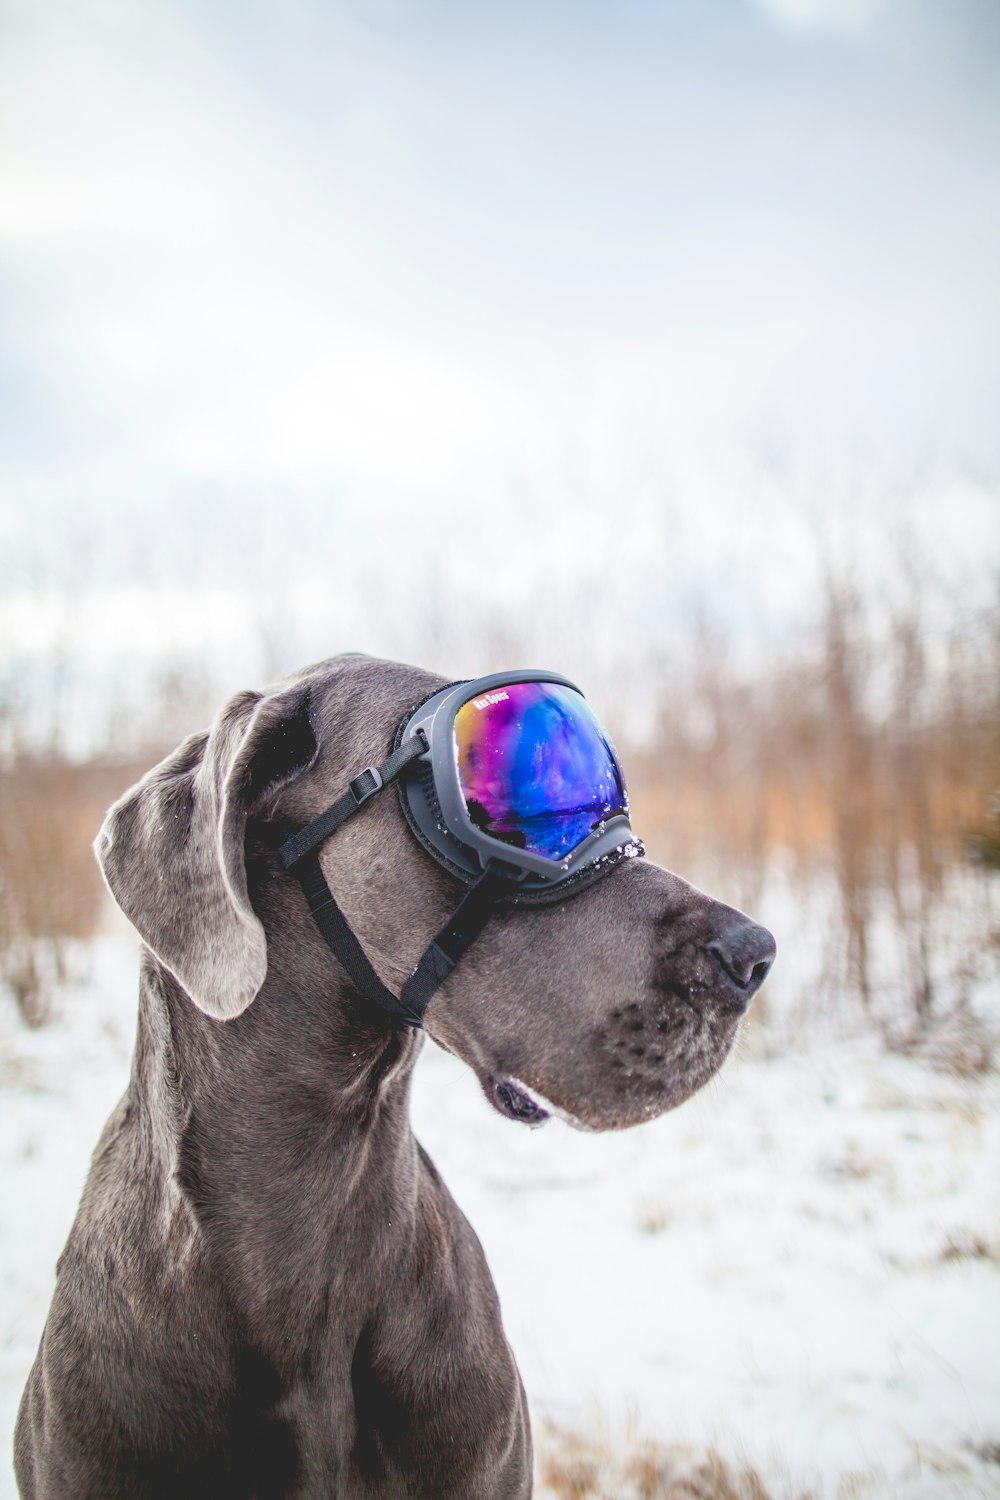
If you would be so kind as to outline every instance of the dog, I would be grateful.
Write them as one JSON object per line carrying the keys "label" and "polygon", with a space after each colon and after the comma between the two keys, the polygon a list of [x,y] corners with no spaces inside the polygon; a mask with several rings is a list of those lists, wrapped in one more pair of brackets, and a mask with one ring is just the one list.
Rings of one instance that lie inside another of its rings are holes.
{"label": "dog", "polygon": [[[207,732],[189,738],[110,809],[94,847],[112,893],[141,936],[138,1032],[129,1087],[99,1139],[19,1414],[14,1465],[24,1500],[413,1500],[522,1500],[532,1493],[532,1449],[526,1400],[481,1245],[409,1128],[407,1093],[423,1037],[369,1004],[321,938],[297,882],[276,857],[276,837],[317,817],[359,769],[387,753],[402,717],[443,685],[426,671],[367,658],[336,657],[266,690],[234,696]],[[426,1010],[425,1030],[472,1069],[493,1106],[519,1119],[557,1112],[587,1130],[629,1128],[681,1103],[715,1074],[775,953],[771,934],[653,863],[630,859],[554,907],[500,909]],[[321,848],[322,871],[382,983],[397,992],[462,886],[413,837],[396,798],[382,795]]]}

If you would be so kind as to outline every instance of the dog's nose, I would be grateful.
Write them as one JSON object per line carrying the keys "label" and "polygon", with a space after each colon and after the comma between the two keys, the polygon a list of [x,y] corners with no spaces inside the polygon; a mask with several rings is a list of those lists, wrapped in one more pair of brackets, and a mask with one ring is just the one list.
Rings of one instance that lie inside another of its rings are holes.
{"label": "dog's nose", "polygon": [[766,929],[735,912],[713,940],[707,945],[707,949],[742,995],[744,1002],[748,1005],[753,995],[760,989],[775,958],[776,946],[773,935]]}

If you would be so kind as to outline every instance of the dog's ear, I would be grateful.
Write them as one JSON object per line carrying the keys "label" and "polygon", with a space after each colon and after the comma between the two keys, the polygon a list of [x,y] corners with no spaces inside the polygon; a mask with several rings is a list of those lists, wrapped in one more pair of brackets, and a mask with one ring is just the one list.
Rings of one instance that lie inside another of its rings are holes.
{"label": "dog's ear", "polygon": [[110,808],[93,847],[114,898],[144,940],[202,1010],[220,1020],[237,1016],[253,1001],[265,978],[267,963],[265,932],[249,901],[245,864],[245,834],[248,814],[311,765],[319,749],[309,718],[308,691],[302,686],[268,697],[250,693],[239,694],[224,708],[208,734],[193,735]]}

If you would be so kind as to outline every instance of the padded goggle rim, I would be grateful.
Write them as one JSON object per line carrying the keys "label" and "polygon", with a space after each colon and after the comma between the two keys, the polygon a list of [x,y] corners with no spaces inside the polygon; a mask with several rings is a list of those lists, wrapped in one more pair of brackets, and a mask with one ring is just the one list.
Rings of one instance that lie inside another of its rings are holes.
{"label": "padded goggle rim", "polygon": [[[633,833],[626,813],[611,817],[603,830],[588,837],[563,860],[552,860],[531,851],[519,850],[477,828],[469,819],[459,783],[453,748],[453,723],[460,708],[472,698],[495,689],[524,682],[550,682],[583,694],[577,685],[560,673],[528,668],[454,682],[430,694],[400,722],[393,748],[398,748],[408,736],[421,731],[429,748],[400,783],[399,794],[404,814],[418,841],[451,873],[465,882],[476,879],[490,861],[498,862],[518,873],[510,898],[516,903],[546,904],[599,877],[623,859],[643,854],[645,849]],[[621,772],[616,750],[608,743]],[[430,801],[436,798],[440,817]]]}

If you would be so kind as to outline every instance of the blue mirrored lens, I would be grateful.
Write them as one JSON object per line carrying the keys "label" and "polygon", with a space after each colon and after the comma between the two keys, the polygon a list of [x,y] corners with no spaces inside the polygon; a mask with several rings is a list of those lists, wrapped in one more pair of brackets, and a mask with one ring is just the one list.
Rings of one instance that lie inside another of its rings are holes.
{"label": "blue mirrored lens", "polygon": [[612,816],[629,812],[622,772],[611,744],[582,695],[570,688],[545,681],[508,684],[468,700],[454,717],[454,749],[460,787],[470,819],[483,832],[506,843],[556,860],[563,859]]}

